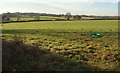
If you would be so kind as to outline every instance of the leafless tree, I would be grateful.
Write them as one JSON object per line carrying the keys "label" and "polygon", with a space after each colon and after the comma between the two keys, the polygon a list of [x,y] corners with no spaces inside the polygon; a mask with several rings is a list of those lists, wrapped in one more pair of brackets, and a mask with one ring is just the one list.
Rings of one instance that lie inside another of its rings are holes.
{"label": "leafless tree", "polygon": [[71,14],[69,11],[67,14],[66,12],[66,16],[67,20],[70,20]]}

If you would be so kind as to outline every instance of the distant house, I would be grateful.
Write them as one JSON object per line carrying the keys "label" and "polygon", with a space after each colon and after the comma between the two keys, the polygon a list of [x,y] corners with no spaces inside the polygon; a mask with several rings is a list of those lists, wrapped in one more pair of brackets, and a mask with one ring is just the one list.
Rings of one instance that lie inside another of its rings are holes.
{"label": "distant house", "polygon": [[80,20],[81,18],[81,16],[77,15],[73,16],[72,15],[72,19],[76,20]]}
{"label": "distant house", "polygon": [[100,20],[117,20],[118,18],[118,16],[96,16],[95,19]]}
{"label": "distant house", "polygon": [[84,20],[89,20],[94,19],[94,17],[82,16],[81,19]]}

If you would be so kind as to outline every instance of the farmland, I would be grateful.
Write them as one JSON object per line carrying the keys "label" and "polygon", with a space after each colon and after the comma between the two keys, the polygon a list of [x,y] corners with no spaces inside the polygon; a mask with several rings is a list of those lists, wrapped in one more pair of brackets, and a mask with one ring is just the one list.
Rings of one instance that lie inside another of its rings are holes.
{"label": "farmland", "polygon": [[[115,71],[116,70],[120,70],[120,64],[119,66],[120,56],[119,58],[120,51],[118,48],[118,21],[116,20],[83,20],[79,21],[49,21],[43,22],[45,21],[37,22],[31,22],[13,23],[6,23],[2,25],[2,30],[3,28],[2,34],[2,38],[3,38],[9,41],[15,38],[19,38],[22,39],[23,42],[28,45],[33,45],[52,53],[59,55],[65,58],[67,58],[75,62],[75,63],[79,63],[78,65],[74,66],[72,70],[79,70],[81,65],[81,63],[83,63],[88,66],[95,67],[95,69],[88,69],[91,70],[111,70]],[[94,37],[90,35],[93,33],[98,33],[102,35],[102,37]],[[19,70],[21,69],[15,68]],[[47,60],[46,58],[45,62]],[[66,66],[67,67],[68,63]],[[68,70],[67,68],[66,70]],[[59,67],[59,64],[58,65]]]}
{"label": "farmland", "polygon": [[[59,20],[61,19],[66,20],[64,17],[60,17],[50,16],[39,16],[39,19],[37,20],[45,21],[43,20],[48,20],[52,21]],[[25,21],[35,20],[35,17],[20,17],[19,19],[16,17],[12,17],[11,16],[10,21]],[[18,19],[19,20],[17,20],[17,19]],[[72,19],[71,18],[71,20],[72,20]]]}

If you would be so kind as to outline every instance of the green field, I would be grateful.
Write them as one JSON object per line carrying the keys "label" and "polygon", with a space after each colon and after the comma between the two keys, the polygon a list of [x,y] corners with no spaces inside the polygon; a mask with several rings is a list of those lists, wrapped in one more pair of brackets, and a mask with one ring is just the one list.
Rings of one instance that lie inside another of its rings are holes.
{"label": "green field", "polygon": [[99,32],[118,32],[118,22],[115,20],[110,20],[106,21],[108,20],[104,20],[98,21],[100,20],[96,21],[98,20],[91,20],[93,21],[87,20],[89,21],[56,21],[42,22],[35,22],[21,23],[14,23],[4,24],[3,29],[45,29],[50,30],[48,29],[57,30],[66,31],[66,30],[70,31],[69,30],[81,32],[92,32],[90,31]]}
{"label": "green field", "polygon": [[[40,20],[53,20],[60,19],[64,19],[66,18],[60,17],[48,16],[40,16]],[[31,20],[35,20],[34,17],[21,17],[18,21],[26,21]],[[11,21],[17,21],[17,19],[18,18],[13,17],[9,19],[11,19]]]}
{"label": "green field", "polygon": [[[37,22],[31,22],[13,23],[7,23],[2,25],[3,32],[2,37],[8,40],[10,40],[16,37],[20,37],[24,42],[26,44],[35,45],[39,47],[40,48],[44,49],[53,53],[58,54],[66,58],[68,58],[75,61],[76,62],[80,62],[85,64],[89,66],[95,67],[101,70],[120,70],[120,66],[119,64],[120,58],[118,55],[120,54],[120,50],[118,48],[118,21],[116,20],[83,20],[79,21],[55,21]],[[98,33],[102,35],[102,37],[92,37],[91,34],[93,33]],[[76,67],[75,66],[75,70],[80,70],[78,69],[80,68],[76,69]],[[80,67],[80,64],[79,65]]]}

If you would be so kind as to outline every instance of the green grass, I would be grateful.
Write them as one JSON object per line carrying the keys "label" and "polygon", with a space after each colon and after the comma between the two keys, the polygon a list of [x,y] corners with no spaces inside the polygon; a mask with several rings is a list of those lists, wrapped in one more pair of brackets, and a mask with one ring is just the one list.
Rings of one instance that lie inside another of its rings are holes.
{"label": "green grass", "polygon": [[[24,17],[20,18],[20,21],[26,20],[24,21],[30,20],[34,20],[34,18],[30,17],[32,18],[28,17],[25,17],[23,18]],[[11,18],[11,21],[17,21],[17,18]]]}
{"label": "green grass", "polygon": [[[11,23],[3,24],[3,33],[2,37],[8,40],[10,40],[14,38],[16,36],[20,37],[24,40],[25,44],[37,45],[40,48],[45,49],[53,53],[55,53],[61,55],[61,56],[69,58],[76,61],[77,62],[81,62],[87,65],[94,67],[96,67],[103,70],[120,70],[119,66],[120,56],[119,58],[120,51],[118,48],[118,21],[116,20],[84,20],[82,21],[56,21],[38,22],[31,22],[15,23]],[[91,37],[90,35],[95,32],[102,34],[102,37]],[[80,67],[80,64],[79,65]]]}
{"label": "green grass", "polygon": [[118,32],[118,26],[117,21],[113,20],[106,21],[104,20],[98,21],[94,20],[96,21],[92,20],[94,21],[56,21],[42,22],[33,22],[19,23],[13,23],[5,24],[3,25],[3,29],[43,29],[50,30],[48,29],[52,30],[50,29],[55,30],[68,31],[72,31],[87,32],[91,32],[89,31],[98,32]]}
{"label": "green grass", "polygon": [[[57,17],[49,16],[40,16],[40,20],[51,20],[62,19],[66,19],[62,17]],[[30,20],[34,20],[34,17],[21,17],[19,21],[25,21],[23,20],[27,21]],[[17,18],[11,18],[11,21],[17,21]]]}
{"label": "green grass", "polygon": [[40,20],[53,20],[60,19],[64,19],[66,18],[59,17],[47,16],[42,16],[41,15]]}

